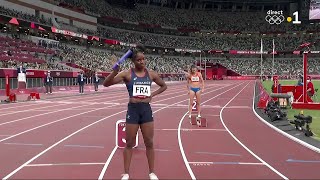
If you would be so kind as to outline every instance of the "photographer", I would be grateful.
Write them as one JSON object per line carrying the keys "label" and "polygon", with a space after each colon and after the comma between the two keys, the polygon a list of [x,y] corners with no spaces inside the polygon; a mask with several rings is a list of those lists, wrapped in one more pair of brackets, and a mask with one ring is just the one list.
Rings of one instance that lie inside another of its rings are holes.
{"label": "photographer", "polygon": [[48,71],[44,79],[44,84],[46,88],[46,94],[48,94],[50,90],[50,94],[52,94],[52,87],[53,81],[53,77],[51,77],[50,72],[51,71]]}

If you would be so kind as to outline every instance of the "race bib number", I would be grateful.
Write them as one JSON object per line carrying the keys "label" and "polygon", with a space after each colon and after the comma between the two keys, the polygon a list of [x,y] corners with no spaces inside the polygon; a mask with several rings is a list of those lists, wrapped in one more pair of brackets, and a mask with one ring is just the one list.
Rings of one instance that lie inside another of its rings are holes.
{"label": "race bib number", "polygon": [[133,96],[151,96],[151,90],[150,86],[142,85],[133,85]]}
{"label": "race bib number", "polygon": [[195,77],[191,77],[191,81],[195,82],[199,81],[199,77],[197,76]]}

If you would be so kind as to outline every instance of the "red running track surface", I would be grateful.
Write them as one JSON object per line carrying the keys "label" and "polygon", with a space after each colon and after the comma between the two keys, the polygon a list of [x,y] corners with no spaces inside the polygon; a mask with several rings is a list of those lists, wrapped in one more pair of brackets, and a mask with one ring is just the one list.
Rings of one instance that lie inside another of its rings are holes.
{"label": "red running track surface", "polygon": [[[320,161],[319,153],[311,150],[291,140],[263,123],[254,113],[252,108],[254,92],[254,81],[207,81],[205,91],[202,97],[202,116],[208,119],[208,127],[199,128],[190,124],[187,115],[187,95],[184,83],[169,86],[167,91],[153,99],[152,104],[155,122],[155,129],[154,146],[156,154],[156,173],[160,179],[228,179],[232,178],[243,179],[320,179],[319,163],[308,163],[308,161]],[[24,103],[0,105],[0,178],[9,179],[120,179],[123,172],[122,150],[115,147],[115,122],[125,118],[128,97],[126,91],[113,91],[111,86],[110,93],[92,94],[85,96],[78,96]],[[130,177],[136,179],[148,179],[148,168],[142,136],[139,131],[139,145],[134,151],[130,172]],[[289,159],[304,160],[304,162],[288,161]]]}

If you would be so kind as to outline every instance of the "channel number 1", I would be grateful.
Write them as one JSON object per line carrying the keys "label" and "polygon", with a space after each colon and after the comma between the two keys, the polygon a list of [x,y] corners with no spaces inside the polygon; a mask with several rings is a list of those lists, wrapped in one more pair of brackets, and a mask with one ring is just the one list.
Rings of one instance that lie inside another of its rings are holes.
{"label": "channel number 1", "polygon": [[301,24],[301,21],[299,21],[299,16],[298,11],[296,11],[293,13],[294,17],[294,21],[291,22],[294,24]]}

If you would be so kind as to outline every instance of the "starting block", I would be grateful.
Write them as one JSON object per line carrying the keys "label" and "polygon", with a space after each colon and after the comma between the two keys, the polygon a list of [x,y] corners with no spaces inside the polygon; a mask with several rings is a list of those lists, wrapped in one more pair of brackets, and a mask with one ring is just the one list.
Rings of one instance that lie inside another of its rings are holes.
{"label": "starting block", "polygon": [[202,118],[199,118],[194,115],[192,115],[191,118],[190,122],[192,126],[193,125],[197,125],[199,127],[207,127],[207,122],[206,118],[200,117]]}
{"label": "starting block", "polygon": [[32,98],[32,100],[39,99],[40,99],[40,97],[39,93],[35,92],[31,92],[30,95],[29,95],[27,100],[30,101]]}
{"label": "starting block", "polygon": [[[116,123],[116,146],[119,148],[125,148],[126,146],[126,134],[125,130],[126,126],[126,121],[124,120],[118,120]],[[138,131],[136,137],[136,142],[134,146],[134,148],[138,146]]]}
{"label": "starting block", "polygon": [[196,116],[193,116],[192,114],[190,122],[192,126],[193,125],[197,125],[197,123]]}
{"label": "starting block", "polygon": [[[197,125],[199,127],[207,127],[207,122],[206,118],[200,117],[202,118],[197,118],[197,114],[198,110],[197,105],[196,98],[194,98],[192,104],[192,109],[190,123],[192,125]],[[189,101],[189,106],[190,104],[190,99]]]}
{"label": "starting block", "polygon": [[196,118],[197,123],[198,127],[207,127],[207,122],[206,118],[200,117],[201,118]]}

